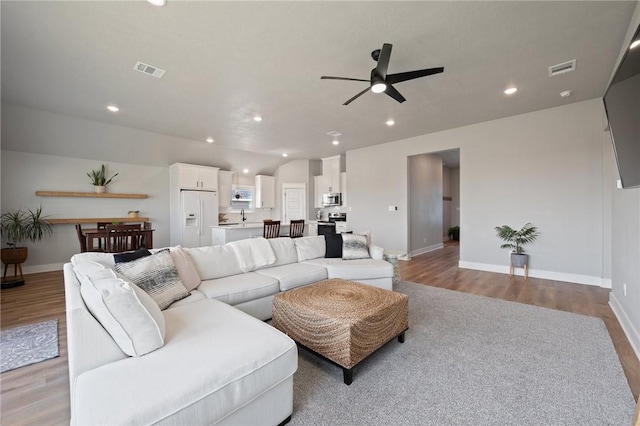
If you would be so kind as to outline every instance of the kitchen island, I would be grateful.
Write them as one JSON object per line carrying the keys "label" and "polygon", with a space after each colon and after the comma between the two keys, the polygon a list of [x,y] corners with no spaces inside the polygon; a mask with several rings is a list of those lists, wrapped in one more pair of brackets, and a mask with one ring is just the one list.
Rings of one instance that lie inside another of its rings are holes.
{"label": "kitchen island", "polygon": [[[230,223],[211,226],[212,238],[212,245],[221,245],[229,242],[259,237],[262,237],[263,233],[263,222],[247,222],[243,223]],[[280,231],[280,235],[288,235],[289,231],[289,224],[281,224]]]}

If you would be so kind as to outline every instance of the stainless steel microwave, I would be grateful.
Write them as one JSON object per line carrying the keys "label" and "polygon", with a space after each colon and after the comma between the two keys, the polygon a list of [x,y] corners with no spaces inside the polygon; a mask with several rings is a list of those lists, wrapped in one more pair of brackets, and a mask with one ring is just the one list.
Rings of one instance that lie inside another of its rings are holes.
{"label": "stainless steel microwave", "polygon": [[342,204],[342,194],[340,193],[324,193],[322,196],[322,206],[324,207],[341,206]]}

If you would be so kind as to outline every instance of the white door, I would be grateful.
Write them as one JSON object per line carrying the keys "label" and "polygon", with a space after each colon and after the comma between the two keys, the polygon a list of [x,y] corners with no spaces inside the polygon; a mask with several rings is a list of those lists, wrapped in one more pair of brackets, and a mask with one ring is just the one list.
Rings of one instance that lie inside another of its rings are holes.
{"label": "white door", "polygon": [[306,192],[305,183],[300,184],[283,184],[283,192],[282,196],[283,204],[282,224],[289,224],[290,220],[306,219]]}

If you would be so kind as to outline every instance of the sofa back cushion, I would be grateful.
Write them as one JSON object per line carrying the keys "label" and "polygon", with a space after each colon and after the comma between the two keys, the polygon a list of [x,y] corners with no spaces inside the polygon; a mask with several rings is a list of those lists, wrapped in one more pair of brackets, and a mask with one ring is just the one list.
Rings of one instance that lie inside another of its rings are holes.
{"label": "sofa back cushion", "polygon": [[294,239],[296,249],[299,262],[324,257],[326,251],[324,235],[312,236],[297,238]]}
{"label": "sofa back cushion", "polygon": [[124,353],[130,356],[140,356],[164,346],[165,328],[164,318],[157,303],[147,294],[134,284],[117,277],[114,271],[103,267],[95,267],[87,263],[79,264],[74,270],[81,284],[80,292],[87,307],[93,315],[111,336]]}
{"label": "sofa back cushion", "polygon": [[192,260],[197,270],[201,280],[207,280],[225,277],[242,273],[239,263],[234,250],[228,245],[219,245],[217,246],[212,246],[193,248],[184,248]]}
{"label": "sofa back cushion", "polygon": [[294,241],[294,239],[287,237],[281,237],[277,238],[273,238],[267,240],[271,246],[276,258],[275,264],[268,265],[268,267],[275,266],[279,266],[298,262],[298,257]]}
{"label": "sofa back cushion", "polygon": [[76,254],[71,257],[71,262],[74,267],[84,262],[96,262],[108,267],[113,268],[115,264],[114,257],[113,253],[89,252],[85,252]]}
{"label": "sofa back cushion", "polygon": [[267,239],[260,237],[235,241],[225,244],[232,248],[235,253],[242,272],[251,272],[263,267],[274,264],[276,260],[276,256]]}

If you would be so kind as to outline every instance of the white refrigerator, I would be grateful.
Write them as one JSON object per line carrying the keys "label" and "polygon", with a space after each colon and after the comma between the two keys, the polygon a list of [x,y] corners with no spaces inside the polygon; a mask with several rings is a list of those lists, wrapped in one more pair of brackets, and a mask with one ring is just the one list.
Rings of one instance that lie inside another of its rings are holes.
{"label": "white refrigerator", "polygon": [[216,191],[205,191],[184,190],[180,191],[181,213],[182,240],[180,244],[184,247],[191,247],[212,246],[212,237],[211,226],[218,225],[218,199]]}

